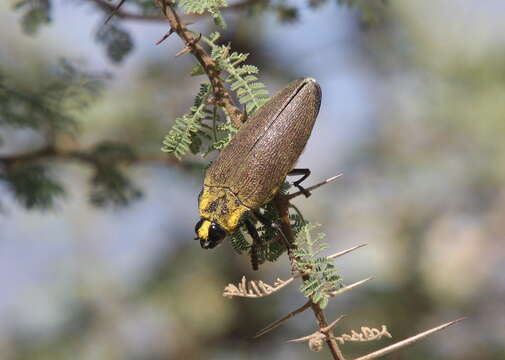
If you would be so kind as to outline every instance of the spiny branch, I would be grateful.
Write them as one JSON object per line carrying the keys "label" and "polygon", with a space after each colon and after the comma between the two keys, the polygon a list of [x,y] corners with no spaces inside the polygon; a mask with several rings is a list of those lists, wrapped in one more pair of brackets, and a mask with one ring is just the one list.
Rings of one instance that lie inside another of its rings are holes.
{"label": "spiny branch", "polygon": [[244,115],[236,105],[225,87],[220,75],[220,69],[215,61],[199,43],[199,37],[195,37],[192,32],[188,30],[187,25],[183,23],[171,3],[165,0],[157,0],[158,4],[161,8],[163,13],[171,28],[183,41],[185,45],[182,51],[177,54],[180,55],[183,53],[191,52],[200,64],[207,75],[212,86],[213,96],[213,102],[225,109],[226,113],[230,116],[234,125],[240,127],[244,119]]}
{"label": "spiny branch", "polygon": [[[236,285],[231,283],[226,286],[224,290],[223,296],[230,298],[235,297],[257,298],[266,296],[278,291],[292,282],[295,278],[303,276],[301,274],[297,274],[286,280],[277,279],[272,286],[262,281],[249,281],[249,283],[243,275],[241,282]],[[373,278],[368,278],[328,294],[328,297],[342,293],[366,282]],[[326,258],[329,259],[333,259],[342,256],[368,244],[361,244],[331,255]]]}
{"label": "spiny branch", "polygon": [[[26,153],[0,156],[0,163],[4,165],[7,168],[19,165],[52,159],[58,159],[76,161],[88,164],[89,165],[96,165],[99,161],[99,157],[94,154],[92,150],[73,150],[71,151],[59,149],[53,146],[48,146],[38,150]],[[158,163],[166,165],[175,166],[188,170],[194,167],[194,164],[186,162],[182,163],[170,157],[162,156],[137,156],[133,158],[122,161],[122,164],[129,165],[144,163]]]}
{"label": "spiny branch", "polygon": [[319,330],[308,336],[296,339],[290,340],[287,342],[299,342],[308,341],[309,347],[311,350],[317,352],[321,350],[323,346],[323,342],[327,339],[331,337],[331,330],[343,316],[342,315],[326,327]]}
{"label": "spiny branch", "polygon": [[313,337],[321,337],[317,335],[319,334],[323,335],[323,339],[326,335],[332,328],[336,326],[336,324],[346,315],[342,315],[339,317],[326,327],[321,329],[320,329],[312,334],[300,338],[289,340],[287,341],[290,342],[301,342],[309,340]]}
{"label": "spiny branch", "polygon": [[[275,206],[279,216],[282,230],[288,242],[288,253],[290,259],[292,270],[295,271],[297,267],[296,264],[296,260],[291,254],[290,249],[296,248],[294,241],[294,236],[289,218],[289,199],[288,197],[278,193],[274,199],[274,206]],[[328,325],[324,312],[318,304],[309,299],[310,306],[314,313],[319,328],[326,328]],[[324,339],[332,355],[333,359],[338,360],[346,360],[339,348],[338,344],[332,336],[328,336]],[[301,277],[305,280],[309,279],[308,275],[304,275]]]}

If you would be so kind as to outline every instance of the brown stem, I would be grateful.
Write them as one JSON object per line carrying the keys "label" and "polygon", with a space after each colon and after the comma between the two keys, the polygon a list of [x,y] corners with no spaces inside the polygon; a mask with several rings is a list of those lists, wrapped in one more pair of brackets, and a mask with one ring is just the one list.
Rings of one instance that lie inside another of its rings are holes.
{"label": "brown stem", "polygon": [[[292,270],[294,273],[296,270],[296,260],[290,250],[297,248],[294,242],[294,237],[289,219],[289,200],[287,196],[279,194],[278,193],[274,199],[274,204],[280,218],[281,228],[288,242],[288,253],[291,264]],[[345,359],[336,341],[332,335],[331,337],[331,330],[329,330],[327,335],[325,341],[332,355],[333,359],[338,360],[345,360]],[[324,312],[318,304],[309,299],[310,301],[310,306],[315,315],[319,328],[324,329],[328,327],[328,323],[325,316]],[[301,279],[306,280],[309,279],[308,275],[303,275]]]}
{"label": "brown stem", "polygon": [[[31,152],[25,153],[0,156],[0,162],[7,168],[11,168],[15,166],[41,161],[48,159],[57,159],[78,161],[89,165],[93,165],[99,162],[99,158],[90,151],[77,150],[69,151],[50,146],[45,147]],[[143,163],[149,163],[153,162],[173,166],[177,166],[183,169],[189,170],[192,166],[192,164],[178,161],[170,157],[162,156],[156,156],[142,155],[129,160],[124,160],[121,164],[128,165]]]}
{"label": "brown stem", "polygon": [[169,2],[157,0],[165,17],[174,33],[175,33],[185,42],[185,49],[188,49],[198,61],[209,78],[213,91],[213,101],[224,109],[233,121],[234,125],[238,127],[243,123],[244,115],[239,108],[235,105],[220,76],[220,70],[216,62],[198,42],[199,38],[194,36],[187,28]]}

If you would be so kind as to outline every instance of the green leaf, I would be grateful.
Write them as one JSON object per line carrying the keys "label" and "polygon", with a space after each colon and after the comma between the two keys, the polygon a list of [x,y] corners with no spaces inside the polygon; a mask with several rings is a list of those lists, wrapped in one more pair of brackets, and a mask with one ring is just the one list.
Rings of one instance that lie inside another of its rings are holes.
{"label": "green leaf", "polygon": [[21,20],[22,27],[24,32],[30,35],[34,35],[39,29],[42,25],[46,25],[50,23],[51,19],[50,13],[51,11],[51,2],[48,0],[25,0],[21,1],[18,1],[14,7],[15,10],[19,10],[24,11]]}
{"label": "green leaf", "polygon": [[268,99],[268,92],[265,85],[258,81],[258,77],[255,75],[259,72],[257,67],[243,63],[248,59],[248,54],[233,52],[230,53],[228,45],[220,45],[216,43],[220,36],[219,33],[212,33],[210,37],[202,39],[211,47],[211,56],[218,64],[221,69],[229,75],[224,80],[230,84],[230,89],[235,92],[240,103],[245,105],[247,113],[251,115],[265,103]]}
{"label": "green leaf", "polygon": [[95,173],[92,179],[92,186],[93,186],[90,197],[91,203],[96,206],[102,207],[111,205],[117,207],[125,206],[138,199],[142,196],[142,192],[115,166],[111,164],[102,165],[98,164],[95,169]]}
{"label": "green leaf", "polygon": [[241,229],[239,227],[229,238],[230,242],[234,250],[236,250],[239,254],[244,251],[248,251],[250,249],[251,245],[247,240]]}
{"label": "green leaf", "polygon": [[211,15],[215,23],[222,28],[226,28],[226,24],[219,9],[228,6],[227,2],[224,0],[179,0],[178,4],[180,8],[182,8],[185,13],[190,14],[198,14],[200,15],[207,12]]}
{"label": "green leaf", "polygon": [[[202,120],[206,119],[208,115],[206,108],[207,104],[206,101],[210,94],[210,84],[205,83],[200,85],[200,90],[195,99],[190,113],[186,114],[181,117],[176,119],[174,125],[164,140],[163,143],[162,151],[174,154],[179,159],[189,151],[192,150],[199,152],[202,140],[197,137],[197,133],[201,131],[202,127]],[[192,149],[191,147],[194,141],[196,142]]]}
{"label": "green leaf", "polygon": [[317,256],[321,251],[326,248],[326,244],[322,243],[321,240],[325,234],[318,234],[314,237],[311,232],[319,226],[302,221],[299,214],[293,214],[289,217],[298,225],[295,242],[298,247],[292,251],[297,261],[299,271],[308,274],[309,278],[305,280],[300,289],[304,294],[322,307],[326,306],[328,302],[327,295],[328,291],[336,290],[342,286],[342,282],[333,261],[324,256]]}

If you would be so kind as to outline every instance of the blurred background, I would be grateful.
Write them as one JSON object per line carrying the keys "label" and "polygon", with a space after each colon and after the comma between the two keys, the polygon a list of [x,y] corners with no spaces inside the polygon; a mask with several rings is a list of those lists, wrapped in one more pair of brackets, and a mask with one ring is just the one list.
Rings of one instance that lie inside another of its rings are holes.
{"label": "blurred background", "polygon": [[[226,11],[228,26],[224,41],[231,41],[233,49],[251,53],[248,62],[261,68],[261,79],[272,93],[299,76],[316,77],[324,91],[321,112],[309,142],[297,166],[312,169],[309,185],[342,172],[343,178],[316,191],[310,199],[298,198],[296,203],[308,219],[321,223],[332,253],[365,242],[368,246],[337,261],[346,284],[374,275],[373,281],[332,301],[326,311],[330,320],[347,313],[335,332],[339,334],[364,326],[379,327],[385,323],[396,341],[463,315],[469,319],[386,359],[505,359],[505,2],[446,1],[406,1],[370,2],[356,6],[334,1],[279,1],[283,10],[259,12]],[[161,142],[176,117],[187,111],[201,79],[188,76],[195,60],[189,55],[173,58],[183,45],[175,36],[156,47],[155,43],[168,30],[165,23],[114,19],[113,24],[132,37],[117,36],[131,51],[121,59],[101,31],[106,13],[91,0],[51,1],[50,19],[34,16],[47,26],[32,29],[25,12],[37,2],[33,0],[14,11],[15,0],[0,2],[0,81],[23,94],[49,94],[46,85],[56,83],[61,58],[73,64],[72,71],[86,71],[91,77],[75,77],[74,87],[64,88],[56,102],[75,91],[90,88],[89,94],[79,94],[79,106],[65,104],[64,110],[76,125],[57,140],[67,149],[90,148],[106,140],[130,145],[142,160],[124,169],[131,182],[131,199],[125,206],[103,204],[90,184],[97,179],[83,162],[47,157],[45,167],[66,192],[45,209],[20,200],[7,175],[0,177],[0,359],[328,359],[328,352],[311,353],[305,344],[286,344],[286,340],[307,335],[317,329],[312,313],[303,313],[262,338],[252,339],[257,330],[305,303],[296,284],[264,299],[227,299],[221,296],[224,286],[243,277],[267,281],[291,276],[286,256],[252,273],[247,256],[235,254],[228,244],[206,252],[193,240],[202,172],[187,164],[203,160],[190,156],[179,165],[148,160],[168,156],[160,152]],[[37,121],[36,110],[23,126],[1,121],[0,158],[30,153],[44,146],[48,134],[29,121]],[[342,345],[348,359],[392,343],[388,340]],[[206,19],[200,19],[191,27],[206,34],[215,26]],[[0,104],[5,110],[12,92],[0,92]]]}

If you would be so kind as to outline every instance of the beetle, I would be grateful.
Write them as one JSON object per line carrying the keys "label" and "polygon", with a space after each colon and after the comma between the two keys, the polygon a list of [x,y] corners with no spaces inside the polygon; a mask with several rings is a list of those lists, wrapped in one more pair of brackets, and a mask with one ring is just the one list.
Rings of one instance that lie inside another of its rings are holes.
{"label": "beetle", "polygon": [[281,187],[287,175],[304,175],[294,183],[307,197],[309,193],[299,185],[311,172],[307,169],[292,169],[301,154],[310,135],[320,108],[321,98],[321,88],[314,78],[303,78],[292,82],[278,92],[249,118],[240,128],[230,142],[221,152],[206,171],[202,190],[199,196],[199,207],[200,219],[194,229],[202,248],[209,249],[213,248],[244,223],[254,241],[259,241],[259,236],[253,224],[246,218],[252,212],[260,221],[265,222],[258,210],[272,199]]}

